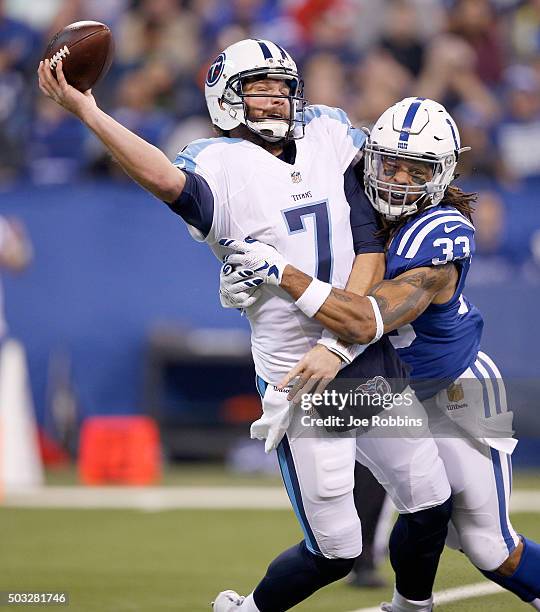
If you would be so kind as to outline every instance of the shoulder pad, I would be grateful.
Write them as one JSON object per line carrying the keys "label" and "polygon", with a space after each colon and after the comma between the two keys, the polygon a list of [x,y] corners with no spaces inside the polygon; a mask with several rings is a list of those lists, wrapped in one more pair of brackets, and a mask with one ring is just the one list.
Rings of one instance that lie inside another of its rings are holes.
{"label": "shoulder pad", "polygon": [[[335,108],[323,105],[311,105],[306,108],[304,112],[304,118],[306,126],[319,124],[323,126],[322,128],[330,137],[338,153],[338,157],[343,156],[347,157],[349,164],[354,156],[354,151],[362,149],[367,138],[366,133],[361,129],[354,127],[351,123],[345,111],[339,108]],[[349,156],[350,150],[354,149],[353,154]]]}
{"label": "shoulder pad", "polygon": [[306,124],[316,118],[326,117],[338,121],[343,124],[348,126],[351,125],[348,117],[343,109],[331,107],[324,105],[311,105],[306,107],[304,112]]}
{"label": "shoulder pad", "polygon": [[469,258],[474,250],[474,225],[460,213],[454,209],[438,209],[429,214],[414,220],[408,225],[395,246],[395,255],[408,261],[408,267],[418,267],[428,265],[439,265],[456,260]]}
{"label": "shoulder pad", "polygon": [[[177,155],[173,163],[178,168],[193,172],[195,171],[197,164],[197,159],[201,154],[204,151],[211,147],[215,149],[218,144],[226,145],[241,142],[243,139],[224,137],[217,138],[199,139],[192,142],[182,149]],[[217,148],[221,150],[221,146]]]}

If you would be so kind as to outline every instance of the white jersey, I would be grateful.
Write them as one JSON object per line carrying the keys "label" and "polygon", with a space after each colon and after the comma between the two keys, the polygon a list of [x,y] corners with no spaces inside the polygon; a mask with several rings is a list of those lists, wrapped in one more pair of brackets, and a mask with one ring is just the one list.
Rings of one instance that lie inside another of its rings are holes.
{"label": "white jersey", "polygon": [[[295,164],[289,164],[247,140],[230,138],[217,138],[194,141],[178,155],[175,165],[201,175],[209,185],[214,199],[214,209],[211,229],[205,239],[218,259],[231,252],[216,243],[221,238],[243,239],[248,236],[273,246],[292,264],[303,272],[338,287],[344,287],[348,279],[354,258],[354,254],[349,215],[350,209],[344,193],[343,174],[363,146],[365,134],[351,126],[345,113],[340,110],[322,106],[311,106],[306,109],[306,125],[304,138],[297,140]],[[276,384],[321,337],[322,327],[316,320],[306,317],[295,305],[291,297],[279,288],[263,285],[263,295],[247,312],[252,331],[252,351],[256,372],[263,380]],[[200,232],[190,227],[191,235],[201,240]]]}

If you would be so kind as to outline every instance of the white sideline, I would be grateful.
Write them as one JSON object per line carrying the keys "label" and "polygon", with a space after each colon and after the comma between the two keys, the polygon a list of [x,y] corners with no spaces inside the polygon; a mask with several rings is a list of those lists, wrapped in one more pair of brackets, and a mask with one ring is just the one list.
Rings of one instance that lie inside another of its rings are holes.
{"label": "white sideline", "polygon": [[290,509],[290,503],[284,490],[280,487],[198,487],[192,486],[172,487],[115,487],[49,486],[29,491],[6,494],[3,505],[9,507],[18,507],[110,509],[134,509],[152,511],[179,509]]}
{"label": "white sideline", "polygon": [[[434,593],[434,604],[439,605],[472,598],[490,595],[505,591],[500,586],[486,581],[482,582],[449,589]],[[351,611],[352,612],[380,612],[380,606],[364,608]]]}
{"label": "white sideline", "polygon": [[[6,494],[4,499],[0,498],[0,507],[58,508],[133,509],[152,511],[179,509],[245,509],[290,510],[290,503],[284,490],[280,486],[229,487],[223,486],[207,487],[186,486],[178,487],[94,487],[71,486],[59,487],[48,486],[30,491]],[[540,491],[532,490],[517,490],[512,493],[511,512],[531,512],[540,513]]]}

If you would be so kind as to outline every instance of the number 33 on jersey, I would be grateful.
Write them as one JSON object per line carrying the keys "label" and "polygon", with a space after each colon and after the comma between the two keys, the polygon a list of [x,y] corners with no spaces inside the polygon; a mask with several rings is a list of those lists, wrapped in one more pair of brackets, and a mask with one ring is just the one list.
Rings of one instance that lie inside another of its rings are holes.
{"label": "number 33 on jersey", "polygon": [[430,396],[467,369],[476,358],[483,326],[482,314],[462,294],[474,249],[474,225],[452,206],[440,205],[427,209],[424,213],[409,220],[395,235],[388,249],[386,278],[391,279],[408,270],[421,267],[442,265],[453,262],[459,273],[458,285],[452,298],[446,304],[432,304],[416,320],[393,333],[390,338],[401,357],[413,367],[412,378],[425,383],[426,389],[416,388],[420,400]]}

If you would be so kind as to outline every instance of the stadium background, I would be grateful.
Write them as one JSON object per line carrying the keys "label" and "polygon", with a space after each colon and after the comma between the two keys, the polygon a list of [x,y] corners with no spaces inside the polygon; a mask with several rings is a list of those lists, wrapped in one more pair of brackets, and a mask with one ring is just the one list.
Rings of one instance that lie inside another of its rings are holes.
{"label": "stadium background", "polygon": [[[256,408],[243,385],[230,391],[240,401],[224,408],[208,390],[225,388],[239,374],[206,362],[205,375],[197,380],[184,357],[159,388],[152,384],[152,365],[164,355],[163,336],[177,338],[182,354],[195,342],[207,353],[216,349],[229,361],[234,354],[244,359],[248,324],[235,312],[221,310],[217,294],[219,265],[206,249],[192,241],[179,218],[129,181],[85,128],[39,93],[35,71],[48,38],[65,24],[86,18],[106,22],[115,34],[116,52],[112,71],[94,92],[99,104],[122,123],[165,151],[170,158],[192,139],[211,136],[203,92],[205,69],[223,47],[245,37],[271,38],[288,49],[300,65],[309,101],[345,108],[354,124],[370,126],[383,110],[406,95],[430,96],[446,104],[460,127],[463,144],[474,147],[460,162],[460,183],[467,189],[481,192],[475,215],[478,251],[465,292],[482,309],[486,323],[483,345],[517,390],[517,428],[522,438],[514,457],[518,466],[534,467],[540,464],[537,386],[540,336],[537,314],[540,295],[540,144],[540,2],[536,0],[235,0],[228,2],[217,0],[0,0],[0,212],[23,220],[35,248],[33,265],[21,277],[3,279],[9,334],[22,340],[27,352],[33,400],[39,425],[55,436],[54,399],[59,392],[69,393],[77,408],[77,425],[91,415],[126,414],[157,410],[180,411],[184,423],[200,431],[197,443],[176,458],[223,457],[239,468],[268,469],[259,452],[237,446],[235,454],[208,451],[218,439],[205,437],[212,419],[227,431],[247,437],[247,418]],[[204,469],[165,482],[190,485],[208,481]],[[179,609],[155,603],[123,608],[96,603],[96,609]],[[21,518],[6,516],[6,523],[28,529]],[[520,481],[538,487],[534,472]],[[293,519],[282,528],[282,535],[295,530]],[[49,483],[64,483],[63,477],[49,476]],[[247,589],[258,575],[243,577]],[[213,595],[209,578],[202,592]],[[47,530],[47,518],[33,522]],[[214,484],[230,482],[220,473]],[[193,386],[209,392],[193,396]],[[213,331],[190,336],[195,329]],[[198,610],[194,602],[181,609]],[[260,555],[262,565],[272,555]],[[21,580],[15,570],[7,575]]]}

